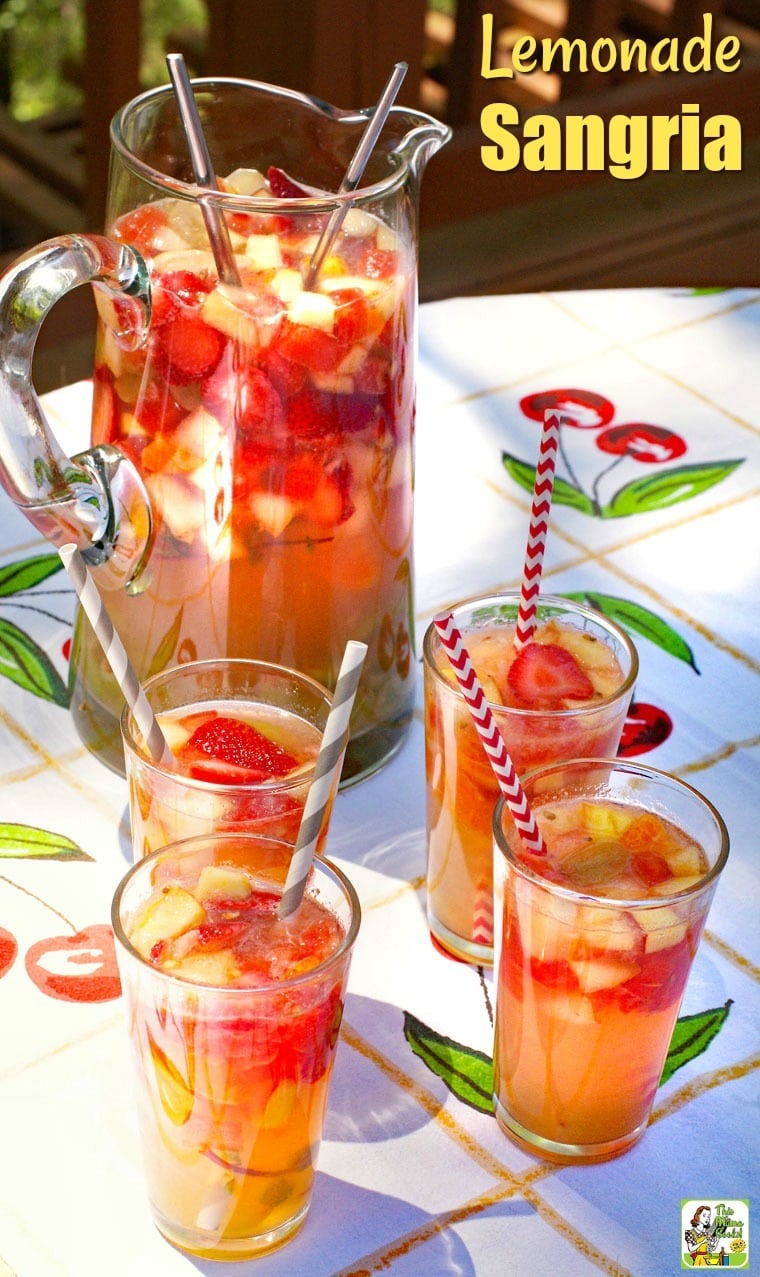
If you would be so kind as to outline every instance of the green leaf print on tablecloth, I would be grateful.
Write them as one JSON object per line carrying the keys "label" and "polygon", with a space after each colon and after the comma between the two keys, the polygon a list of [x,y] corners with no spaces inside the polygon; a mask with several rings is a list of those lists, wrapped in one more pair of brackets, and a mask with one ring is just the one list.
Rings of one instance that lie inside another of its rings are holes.
{"label": "green leaf print on tablecloth", "polygon": [[64,835],[44,829],[16,823],[0,823],[0,858],[19,859],[92,860],[90,856],[82,850],[80,846]]}
{"label": "green leaf print on tablecloth", "polygon": [[[458,1099],[480,1112],[493,1113],[494,1107],[492,1095],[493,1061],[485,1054],[437,1033],[408,1012],[404,1012],[404,1035],[412,1050]],[[730,998],[723,1006],[678,1018],[660,1081],[661,1086],[681,1067],[704,1052],[726,1021],[732,1002]]]}
{"label": "green leaf print on tablecloth", "polygon": [[661,617],[640,605],[619,597],[591,591],[563,592],[562,597],[590,606],[623,627],[649,640],[668,654],[686,663],[699,674],[691,648]]}
{"label": "green leaf print on tablecloth", "polygon": [[[13,622],[0,616],[0,675],[40,698],[65,708],[69,705],[70,695],[67,686],[45,651],[28,633]],[[57,554],[43,554],[0,566],[0,606],[12,606],[20,610],[31,611],[58,621],[63,620],[38,604],[37,600],[48,592],[39,590],[21,601],[19,596],[25,595],[64,567]],[[55,590],[54,594],[70,592]]]}

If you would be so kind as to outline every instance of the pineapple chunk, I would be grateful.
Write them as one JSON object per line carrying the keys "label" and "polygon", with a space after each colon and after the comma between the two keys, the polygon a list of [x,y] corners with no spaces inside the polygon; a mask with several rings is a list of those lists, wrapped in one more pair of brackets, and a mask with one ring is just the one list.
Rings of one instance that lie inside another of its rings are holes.
{"label": "pineapple chunk", "polygon": [[383,251],[399,251],[401,247],[401,239],[395,230],[381,222],[378,225],[376,244],[377,249]]}
{"label": "pineapple chunk", "polygon": [[334,324],[335,305],[330,297],[322,293],[317,293],[303,289],[296,293],[290,302],[288,310],[289,319],[294,323],[332,333]]}
{"label": "pineapple chunk", "polygon": [[292,268],[283,268],[276,271],[269,284],[270,289],[283,303],[290,303],[296,295],[303,291],[303,280],[300,272]]}
{"label": "pineapple chunk", "polygon": [[186,270],[201,276],[207,274],[217,277],[216,267],[213,255],[208,249],[189,248],[184,246],[179,248],[171,248],[158,253],[154,261],[155,269],[161,274],[182,270]]}
{"label": "pineapple chunk", "polygon": [[140,955],[147,960],[155,944],[160,941],[173,939],[203,922],[206,917],[205,910],[194,895],[177,885],[167,887],[152,903],[148,904],[130,936],[131,943]]}
{"label": "pineapple chunk", "polygon": [[203,902],[210,897],[225,899],[242,900],[248,898],[252,892],[251,882],[247,874],[242,870],[222,865],[207,865],[202,869],[193,893],[198,901]]}
{"label": "pineapple chunk", "polygon": [[583,827],[600,840],[617,840],[630,823],[635,813],[623,808],[595,802],[581,802],[579,813],[579,822]]}
{"label": "pineapple chunk", "polygon": [[262,271],[280,268],[283,265],[279,239],[276,234],[252,234],[246,239],[245,250],[246,256],[252,266],[258,271]]}
{"label": "pineapple chunk", "polygon": [[183,958],[173,970],[179,977],[198,983],[217,986],[226,986],[234,983],[241,972],[231,950],[221,949],[208,953],[190,954]]}

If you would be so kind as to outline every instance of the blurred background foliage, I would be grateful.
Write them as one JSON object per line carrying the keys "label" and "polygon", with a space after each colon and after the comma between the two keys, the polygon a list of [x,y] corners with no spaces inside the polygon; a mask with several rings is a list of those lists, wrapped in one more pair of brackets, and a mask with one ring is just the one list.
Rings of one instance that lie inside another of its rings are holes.
{"label": "blurred background foliage", "polygon": [[[81,0],[0,0],[0,98],[16,120],[24,121],[77,109],[81,103],[81,89],[78,81],[84,46],[84,6]],[[145,89],[166,81],[165,52],[169,34],[182,29],[205,30],[207,18],[204,0],[142,0],[142,46],[141,81]]]}

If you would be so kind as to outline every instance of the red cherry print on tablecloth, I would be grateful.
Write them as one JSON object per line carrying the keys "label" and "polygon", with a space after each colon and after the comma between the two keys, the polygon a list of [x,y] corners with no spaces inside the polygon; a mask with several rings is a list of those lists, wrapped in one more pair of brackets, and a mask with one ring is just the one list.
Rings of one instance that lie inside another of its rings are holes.
{"label": "red cherry print on tablecloth", "polygon": [[14,936],[4,928],[0,927],[0,979],[10,969],[16,957],[18,949],[17,943]]}
{"label": "red cherry print on tablecloth", "polygon": [[548,409],[557,411],[562,414],[564,425],[579,429],[598,429],[609,424],[614,415],[615,409],[613,403],[605,397],[591,391],[573,388],[561,388],[532,394],[521,399],[520,404],[521,411],[529,418],[543,423],[545,411]]}
{"label": "red cherry print on tablecloth", "polygon": [[674,431],[661,427],[644,423],[628,423],[613,426],[601,432],[595,439],[596,446],[602,451],[613,455],[626,456],[645,464],[666,462],[683,455],[687,449],[686,442]]}
{"label": "red cherry print on tablecloth", "polygon": [[665,711],[658,707],[645,702],[632,702],[624,725],[618,750],[618,756],[629,757],[649,752],[663,742],[671,735],[673,725],[670,717]]}
{"label": "red cherry print on tablecloth", "polygon": [[92,1003],[108,1001],[120,997],[121,989],[111,927],[104,924],[96,924],[83,929],[72,936],[57,936],[40,940],[29,948],[25,959],[27,974],[41,992],[52,998],[75,1002]]}

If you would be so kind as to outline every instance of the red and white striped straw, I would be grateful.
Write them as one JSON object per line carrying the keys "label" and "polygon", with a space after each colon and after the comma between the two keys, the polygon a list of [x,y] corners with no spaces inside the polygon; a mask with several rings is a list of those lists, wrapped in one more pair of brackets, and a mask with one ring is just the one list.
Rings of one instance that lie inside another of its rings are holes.
{"label": "red and white striped straw", "polygon": [[513,763],[453,618],[451,613],[434,619],[434,623],[472,715],[473,720],[498,783],[518,831],[527,850],[536,855],[545,855],[547,851],[544,841],[519,780]]}
{"label": "red and white striped straw", "polygon": [[514,645],[516,653],[531,641],[535,626],[536,613],[539,596],[546,540],[548,532],[555,475],[561,417],[556,411],[546,409],[544,416],[544,421],[536,469],[530,522],[524,564]]}

